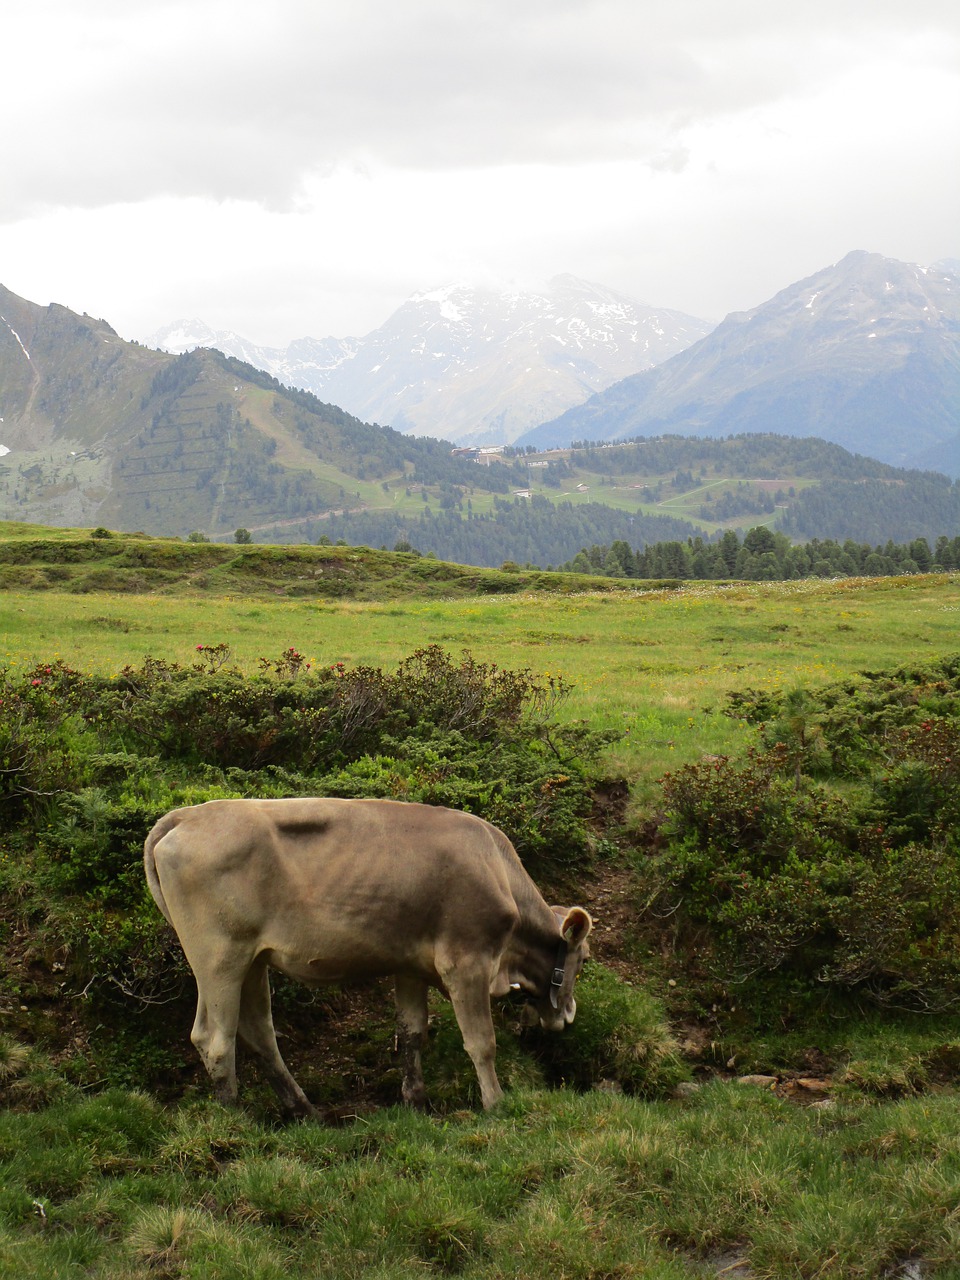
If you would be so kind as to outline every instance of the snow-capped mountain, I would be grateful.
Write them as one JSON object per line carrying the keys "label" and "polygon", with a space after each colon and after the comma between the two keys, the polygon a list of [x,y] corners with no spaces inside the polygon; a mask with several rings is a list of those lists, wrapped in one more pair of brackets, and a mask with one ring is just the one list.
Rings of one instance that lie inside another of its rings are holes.
{"label": "snow-capped mountain", "polygon": [[285,350],[259,345],[229,330],[217,330],[198,319],[181,319],[159,329],[146,340],[145,345],[174,354],[182,354],[200,347],[213,348],[268,372],[287,385],[310,390],[316,393],[329,373],[355,354],[358,340],[329,338],[322,340],[307,338],[295,340]]}
{"label": "snow-capped mountain", "polygon": [[945,270],[898,261],[857,250],[813,276],[792,285],[752,311],[731,314],[705,338],[651,370],[628,377],[523,436],[519,444],[547,448],[579,439],[606,440],[665,433],[714,437],[759,431],[821,438],[897,466],[929,467],[960,476],[960,280]]}
{"label": "snow-capped mountain", "polygon": [[213,346],[267,371],[287,385],[303,388],[363,419],[412,433],[468,443],[509,443],[525,431],[630,374],[651,368],[709,333],[712,323],[667,309],[654,309],[608,288],[564,274],[540,290],[492,290],[457,284],[413,295],[381,327],[361,338],[298,339],[284,350],[256,346],[235,334],[211,329],[200,321],[178,321],[153,335],[147,343],[177,353],[199,346]]}

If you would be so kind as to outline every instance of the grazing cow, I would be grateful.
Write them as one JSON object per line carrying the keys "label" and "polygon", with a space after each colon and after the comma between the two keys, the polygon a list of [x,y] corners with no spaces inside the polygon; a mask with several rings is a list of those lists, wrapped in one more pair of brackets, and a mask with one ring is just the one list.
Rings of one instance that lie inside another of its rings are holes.
{"label": "grazing cow", "polygon": [[294,798],[217,800],[172,811],[158,821],[145,841],[145,877],[159,908],[177,933],[198,985],[197,1014],[191,1035],[222,1102],[236,1101],[236,1035],[260,1062],[287,1112],[300,1116],[315,1112],[280,1056],[272,1021],[268,967],[310,984],[393,974],[403,1059],[403,1099],[417,1106],[426,1101],[420,1055],[427,1030],[427,988],[433,986],[448,994],[487,1109],[503,1096],[495,1071],[495,1041],[490,1000],[518,987],[526,991],[543,1027],[559,1031],[575,1017],[574,983],[587,954],[591,919],[583,908],[551,908],[541,896],[504,833],[478,817],[445,808],[377,799]]}

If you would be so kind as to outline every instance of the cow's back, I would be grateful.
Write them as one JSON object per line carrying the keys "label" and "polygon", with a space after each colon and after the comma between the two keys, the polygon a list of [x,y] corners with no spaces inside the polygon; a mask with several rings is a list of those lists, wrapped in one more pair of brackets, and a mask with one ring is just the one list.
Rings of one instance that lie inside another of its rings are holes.
{"label": "cow's back", "polygon": [[172,812],[159,822],[147,842],[160,895],[154,895],[183,941],[205,942],[212,935],[265,952],[275,966],[307,980],[409,969],[431,973],[438,942],[483,950],[510,932],[517,913],[503,850],[506,839],[478,817],[443,808],[383,800],[347,800],[335,798],[217,800]]}

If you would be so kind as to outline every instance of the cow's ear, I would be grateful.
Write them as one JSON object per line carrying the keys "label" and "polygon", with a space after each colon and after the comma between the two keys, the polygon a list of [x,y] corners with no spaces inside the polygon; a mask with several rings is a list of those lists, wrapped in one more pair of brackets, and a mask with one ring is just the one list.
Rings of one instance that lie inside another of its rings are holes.
{"label": "cow's ear", "polygon": [[573,907],[568,910],[561,925],[561,933],[565,940],[572,946],[578,946],[586,939],[592,928],[592,921],[590,916],[582,907]]}

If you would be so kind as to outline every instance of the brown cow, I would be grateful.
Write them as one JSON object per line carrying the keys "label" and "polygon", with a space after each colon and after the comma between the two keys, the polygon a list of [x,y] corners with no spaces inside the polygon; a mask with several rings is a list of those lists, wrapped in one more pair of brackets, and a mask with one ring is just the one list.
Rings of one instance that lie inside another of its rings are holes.
{"label": "brown cow", "polygon": [[145,874],[155,901],[177,933],[198,984],[198,1008],[191,1035],[223,1103],[237,1100],[235,1053],[237,1034],[260,1062],[287,1112],[301,1116],[315,1112],[280,1056],[271,1016],[269,966],[309,984],[393,974],[404,1065],[403,1099],[421,1105],[425,1099],[420,1053],[427,1029],[427,993],[430,985],[448,994],[466,1047],[476,1069],[484,1108],[492,1107],[503,1095],[495,1071],[495,1041],[490,1000],[518,987],[526,991],[543,1027],[558,1030],[575,1017],[574,983],[586,956],[591,919],[583,908],[550,908],[540,894],[504,833],[478,817],[441,807],[376,799],[295,798],[217,800],[170,812],[156,823],[145,843]]}

